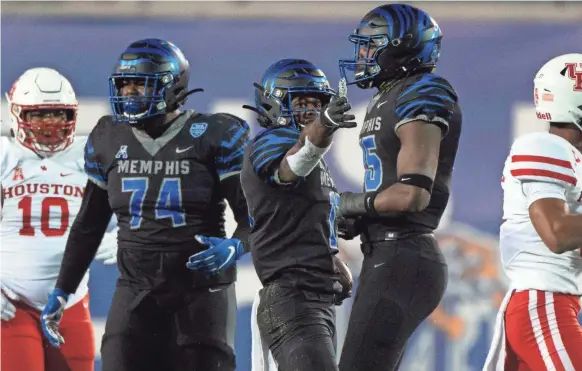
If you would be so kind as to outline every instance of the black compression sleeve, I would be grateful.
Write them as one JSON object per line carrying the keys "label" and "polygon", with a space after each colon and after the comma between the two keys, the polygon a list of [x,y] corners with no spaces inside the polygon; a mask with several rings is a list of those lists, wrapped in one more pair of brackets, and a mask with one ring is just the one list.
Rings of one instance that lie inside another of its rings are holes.
{"label": "black compression sleeve", "polygon": [[65,250],[56,286],[58,288],[69,294],[74,293],[84,276],[97,251],[112,216],[112,211],[109,204],[107,191],[101,188],[91,181],[88,181],[85,189],[81,206],[70,231]]}
{"label": "black compression sleeve", "polygon": [[221,183],[222,193],[228,202],[233,212],[233,214],[237,223],[237,227],[232,237],[241,241],[243,245],[245,253],[250,251],[248,240],[248,236],[250,231],[249,219],[249,215],[246,201],[240,182],[240,176],[237,174],[224,179]]}

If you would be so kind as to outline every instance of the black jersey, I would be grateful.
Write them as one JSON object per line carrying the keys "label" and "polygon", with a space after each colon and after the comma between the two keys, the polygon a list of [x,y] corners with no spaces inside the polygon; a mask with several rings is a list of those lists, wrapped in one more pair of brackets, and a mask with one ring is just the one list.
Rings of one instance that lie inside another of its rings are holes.
{"label": "black jersey", "polygon": [[397,181],[397,159],[401,145],[395,130],[409,122],[420,120],[429,125],[435,124],[442,128],[443,136],[441,144],[439,162],[430,202],[427,208],[421,212],[413,213],[402,213],[397,216],[372,219],[366,223],[366,229],[362,235],[363,240],[370,241],[381,240],[386,233],[392,231],[413,231],[423,233],[430,232],[437,228],[449,198],[452,172],[461,132],[462,116],[456,93],[447,80],[434,74],[419,74],[402,79],[389,89],[378,93],[369,104],[360,135],[360,144],[364,153],[364,164],[366,169],[364,185],[364,191],[380,191],[389,187]]}
{"label": "black jersey", "polygon": [[339,204],[339,196],[324,160],[306,177],[297,183],[285,185],[276,181],[275,174],[282,159],[299,137],[299,132],[291,128],[273,128],[265,130],[256,136],[247,147],[241,174],[241,181],[252,220],[249,241],[256,271],[263,285],[276,280],[280,284],[320,292],[335,292],[334,287],[335,280],[332,257],[337,251],[337,237],[335,217]]}
{"label": "black jersey", "polygon": [[[242,193],[238,176],[242,167],[244,149],[249,139],[249,128],[247,123],[235,116],[224,114],[206,115],[187,110],[181,114],[159,138],[153,139],[143,132],[125,124],[115,124],[110,116],[102,117],[89,136],[85,152],[85,169],[90,180],[107,190],[110,205],[118,220],[118,241],[120,248],[160,251],[189,251],[194,253],[205,248],[197,243],[193,237],[197,234],[220,237],[225,237],[224,223],[225,197],[231,203],[229,194]],[[246,216],[246,204],[230,205],[236,215],[239,207]],[[225,182],[235,174],[238,181],[229,184],[230,190],[225,189]]]}

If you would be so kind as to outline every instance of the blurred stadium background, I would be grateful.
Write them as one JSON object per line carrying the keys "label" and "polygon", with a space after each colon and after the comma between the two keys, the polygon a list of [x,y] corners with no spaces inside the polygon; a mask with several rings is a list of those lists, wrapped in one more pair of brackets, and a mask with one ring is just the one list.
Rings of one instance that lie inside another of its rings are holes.
{"label": "blurred stadium background", "polygon": [[[452,202],[438,234],[450,268],[449,288],[441,306],[417,332],[409,346],[402,370],[419,371],[481,371],[492,333],[497,307],[505,292],[505,281],[498,264],[497,233],[501,218],[501,169],[512,139],[519,134],[545,128],[536,119],[532,101],[532,81],[535,70],[555,55],[580,51],[582,3],[569,2],[415,2],[429,12],[444,30],[443,50],[438,72],[450,80],[459,93],[464,113],[464,130],[455,172]],[[287,57],[306,58],[321,66],[335,86],[339,77],[337,58],[351,56],[352,47],[346,38],[362,16],[381,2],[281,2],[218,2],[135,2],[1,1],[1,90],[6,93],[15,79],[27,68],[43,66],[55,68],[70,79],[80,100],[78,134],[86,136],[100,116],[109,112],[107,78],[121,50],[132,41],[147,37],[166,38],[179,46],[191,61],[191,87],[203,87],[205,92],[190,97],[187,107],[201,111],[233,113],[247,119],[257,133],[251,112],[240,107],[252,102],[252,84],[273,61]],[[236,340],[239,371],[250,371],[250,307],[259,284],[248,256],[240,265],[237,289],[239,311]],[[361,152],[355,131],[340,131],[328,159],[340,190],[358,189],[362,178]],[[98,336],[102,333],[117,273],[116,268],[92,265],[91,308]],[[361,259],[357,241],[343,242],[342,254],[357,276]],[[369,93],[350,87],[349,94],[359,120],[363,118]],[[351,302],[338,308],[338,347],[341,348]],[[2,135],[8,133],[6,102],[2,99]],[[100,371],[99,356],[96,370]],[[230,219],[229,230],[234,230]]]}

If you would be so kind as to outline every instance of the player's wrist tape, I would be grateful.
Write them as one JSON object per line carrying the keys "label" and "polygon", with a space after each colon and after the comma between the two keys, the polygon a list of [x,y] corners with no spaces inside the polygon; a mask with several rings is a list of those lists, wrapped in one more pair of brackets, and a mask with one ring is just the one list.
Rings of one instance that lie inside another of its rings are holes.
{"label": "player's wrist tape", "polygon": [[294,154],[287,157],[286,159],[292,172],[298,176],[305,177],[311,173],[325,154],[330,148],[331,144],[325,148],[318,147],[311,143],[308,138],[305,138],[305,143],[299,151]]}
{"label": "player's wrist tape", "polygon": [[403,184],[412,185],[427,190],[431,195],[433,186],[433,181],[430,177],[420,174],[405,174],[398,177],[398,182]]}
{"label": "player's wrist tape", "polygon": [[376,192],[359,193],[345,192],[341,194],[340,203],[340,216],[352,216],[365,215],[377,218],[378,214],[373,203],[379,192],[375,191]]}

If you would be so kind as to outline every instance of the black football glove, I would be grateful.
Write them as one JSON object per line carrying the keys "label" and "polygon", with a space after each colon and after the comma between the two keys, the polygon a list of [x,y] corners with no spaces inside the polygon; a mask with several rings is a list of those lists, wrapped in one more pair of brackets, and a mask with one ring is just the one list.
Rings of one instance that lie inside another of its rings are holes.
{"label": "black football glove", "polygon": [[351,109],[351,107],[346,97],[333,97],[329,104],[323,107],[320,119],[322,124],[333,133],[338,129],[343,128],[353,128],[357,126],[355,119],[355,115],[345,113]]}
{"label": "black football glove", "polygon": [[361,217],[339,217],[341,218],[336,218],[338,231],[338,236],[345,240],[351,240],[361,234]]}

